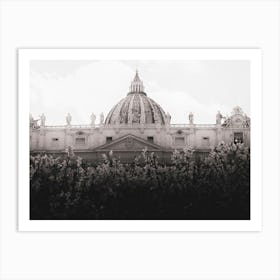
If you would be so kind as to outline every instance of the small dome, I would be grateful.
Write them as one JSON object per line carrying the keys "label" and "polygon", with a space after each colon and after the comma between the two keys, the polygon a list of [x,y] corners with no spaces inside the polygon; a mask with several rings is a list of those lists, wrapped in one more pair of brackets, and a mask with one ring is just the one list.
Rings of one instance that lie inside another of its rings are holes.
{"label": "small dome", "polygon": [[163,125],[166,124],[166,115],[162,108],[157,103],[147,96],[147,95],[144,91],[143,83],[140,79],[137,70],[135,77],[131,83],[129,92],[126,97],[117,103],[111,110],[107,116],[105,122],[106,125],[123,124],[159,124]]}

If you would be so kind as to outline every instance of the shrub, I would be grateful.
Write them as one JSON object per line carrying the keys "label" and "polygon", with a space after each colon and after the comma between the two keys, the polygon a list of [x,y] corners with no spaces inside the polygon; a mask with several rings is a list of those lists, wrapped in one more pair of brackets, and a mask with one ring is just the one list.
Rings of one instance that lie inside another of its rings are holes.
{"label": "shrub", "polygon": [[250,219],[250,150],[241,144],[227,144],[221,143],[204,159],[196,158],[194,149],[188,147],[182,151],[174,151],[171,157],[171,165],[165,165],[159,164],[158,160],[154,154],[144,150],[131,165],[122,163],[114,157],[112,152],[104,156],[103,162],[97,165],[86,163],[80,158],[71,153],[61,157],[55,158],[49,155],[38,154],[30,157],[30,213],[31,219]]}

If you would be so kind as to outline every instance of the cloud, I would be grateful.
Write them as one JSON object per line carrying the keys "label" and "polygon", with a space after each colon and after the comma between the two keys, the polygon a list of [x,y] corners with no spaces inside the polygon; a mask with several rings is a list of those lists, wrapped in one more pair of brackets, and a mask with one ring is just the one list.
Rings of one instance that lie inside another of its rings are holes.
{"label": "cloud", "polygon": [[30,110],[35,119],[43,112],[47,117],[46,124],[51,125],[65,124],[65,117],[68,112],[72,115],[72,124],[86,124],[90,122],[90,116],[93,111],[96,115],[98,123],[101,111],[106,115],[117,102],[126,96],[131,81],[135,74],[135,69],[138,68],[146,90],[149,97],[155,100],[165,111],[170,113],[172,117],[172,123],[187,123],[190,110],[194,113],[195,123],[214,123],[216,113],[219,109],[223,114],[230,114],[233,107],[237,105],[241,106],[248,115],[250,114],[249,81],[249,66],[247,62],[224,61],[133,61],[104,60],[100,61],[32,61],[30,65]]}

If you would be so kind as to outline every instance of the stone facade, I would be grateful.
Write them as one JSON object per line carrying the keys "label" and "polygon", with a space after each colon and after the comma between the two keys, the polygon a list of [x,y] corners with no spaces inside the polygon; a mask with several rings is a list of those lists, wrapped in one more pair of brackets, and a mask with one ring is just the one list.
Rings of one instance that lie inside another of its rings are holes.
{"label": "stone facade", "polygon": [[90,125],[71,125],[72,118],[69,113],[66,117],[66,124],[63,126],[46,126],[46,117],[42,113],[40,124],[30,114],[30,149],[31,153],[43,152],[48,153],[59,154],[64,153],[71,146],[75,153],[89,160],[97,160],[101,158],[102,154],[111,151],[125,161],[131,160],[145,148],[156,153],[162,159],[168,159],[174,149],[180,150],[187,146],[192,146],[197,152],[206,153],[222,141],[226,143],[233,142],[243,142],[246,146],[250,146],[250,118],[243,113],[241,107],[235,107],[229,117],[224,118],[220,112],[216,113],[216,124],[195,124],[193,112],[189,114],[189,124],[170,124],[171,117],[169,113],[165,113],[163,109],[145,93],[143,84],[139,77],[138,72],[130,85],[130,90],[126,97],[116,104],[108,114],[104,121],[104,114],[101,114],[99,124],[95,124],[96,116],[91,113],[91,121]]}

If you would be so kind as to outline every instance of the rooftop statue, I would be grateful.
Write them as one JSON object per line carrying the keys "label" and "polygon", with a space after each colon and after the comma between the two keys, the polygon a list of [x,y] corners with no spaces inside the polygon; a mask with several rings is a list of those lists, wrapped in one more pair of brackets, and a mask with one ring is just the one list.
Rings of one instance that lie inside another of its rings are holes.
{"label": "rooftop statue", "polygon": [[37,122],[39,121],[39,119],[35,120],[34,119],[31,113],[29,116],[30,126],[30,128],[37,129],[39,128],[39,126]]}
{"label": "rooftop statue", "polygon": [[226,116],[224,121],[222,125],[222,126],[227,127],[233,126],[232,125],[232,119],[230,117]]}
{"label": "rooftop statue", "polygon": [[216,117],[216,123],[217,125],[221,125],[221,121],[223,117],[221,113],[219,112],[221,111],[218,111]]}
{"label": "rooftop statue", "polygon": [[192,112],[190,112],[189,115],[189,124],[191,124],[192,125],[194,120],[194,116]]}
{"label": "rooftop statue", "polygon": [[103,125],[104,123],[104,116],[103,111],[100,115],[100,124]]}
{"label": "rooftop statue", "polygon": [[94,113],[92,113],[90,117],[91,121],[91,126],[95,127],[95,125],[96,117]]}
{"label": "rooftop statue", "polygon": [[250,118],[245,114],[244,120],[243,123],[243,127],[248,128],[250,127]]}
{"label": "rooftop statue", "polygon": [[45,124],[46,118],[43,112],[42,115],[40,117],[41,126],[44,127],[45,127]]}
{"label": "rooftop statue", "polygon": [[66,122],[69,127],[71,125],[72,117],[69,112],[66,117]]}

